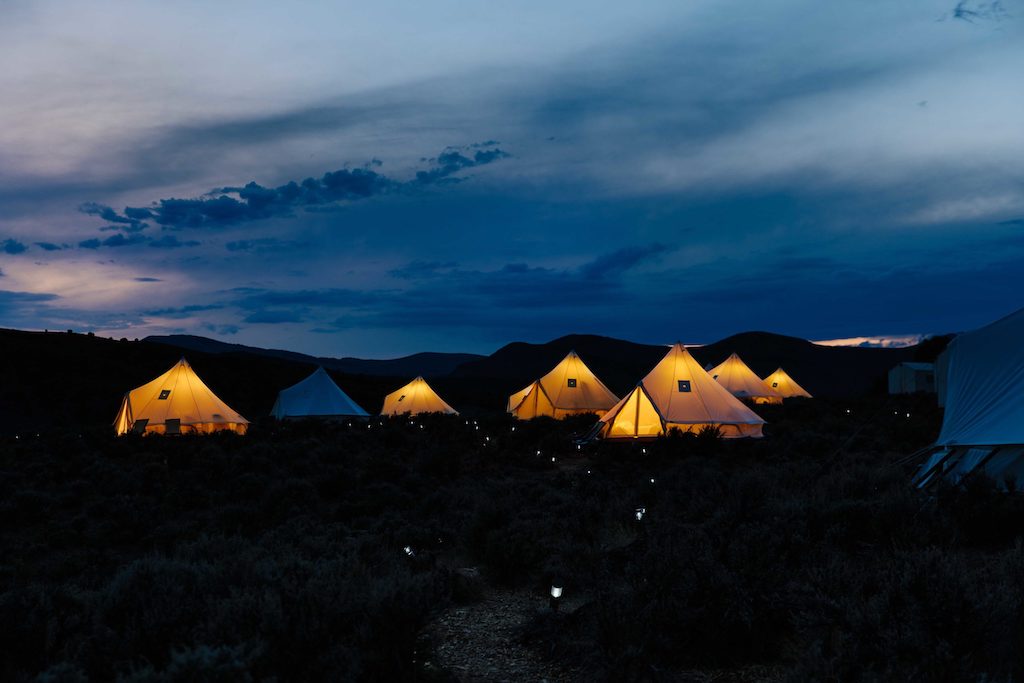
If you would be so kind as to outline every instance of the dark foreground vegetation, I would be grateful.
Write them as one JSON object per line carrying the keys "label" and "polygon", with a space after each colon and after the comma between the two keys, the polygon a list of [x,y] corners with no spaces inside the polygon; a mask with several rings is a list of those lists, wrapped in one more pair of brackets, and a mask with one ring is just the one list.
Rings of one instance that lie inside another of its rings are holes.
{"label": "dark foreground vegetation", "polygon": [[[568,436],[589,426],[587,418],[563,423],[433,417],[370,423],[255,425],[248,436],[117,438],[93,434],[7,439],[0,456],[0,679],[18,681],[450,680],[433,661],[424,626],[443,609],[497,587],[535,591],[539,609],[554,578],[583,606],[554,613],[541,610],[522,632],[520,643],[581,671],[586,680],[678,680],[684,671],[741,672],[755,666],[789,680],[1018,680],[1024,673],[1024,502],[980,481],[926,495],[908,488],[911,466],[899,461],[934,438],[939,418],[929,399],[798,402],[762,410],[770,425],[762,441],[722,442],[706,436],[669,438],[646,446],[601,444],[577,450]],[[484,585],[466,581],[456,568],[478,566]]]}

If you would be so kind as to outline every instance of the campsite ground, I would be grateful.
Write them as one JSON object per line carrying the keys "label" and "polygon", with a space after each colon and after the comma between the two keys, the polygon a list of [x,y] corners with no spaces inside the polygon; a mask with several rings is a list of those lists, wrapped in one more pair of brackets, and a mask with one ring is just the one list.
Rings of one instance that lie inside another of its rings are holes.
{"label": "campsite ground", "polygon": [[[1024,671],[1024,518],[1021,497],[998,494],[984,481],[924,494],[907,486],[912,466],[900,461],[935,438],[939,415],[930,398],[899,399],[815,400],[765,407],[767,439],[729,442],[683,436],[648,444],[598,444],[577,450],[569,437],[589,425],[586,419],[565,422],[433,417],[368,423],[256,425],[247,437],[112,438],[104,432],[9,438],[0,452],[0,680],[473,680],[515,678],[514,666],[558,680],[965,680],[1018,678]],[[564,584],[566,606],[555,614],[545,607],[552,579]]]}

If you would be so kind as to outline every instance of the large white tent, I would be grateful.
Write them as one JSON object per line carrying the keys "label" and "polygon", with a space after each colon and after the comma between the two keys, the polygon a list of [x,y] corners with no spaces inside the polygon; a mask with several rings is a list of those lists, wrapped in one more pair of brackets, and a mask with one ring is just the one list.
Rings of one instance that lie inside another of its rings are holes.
{"label": "large white tent", "polygon": [[944,476],[956,481],[974,471],[982,471],[1006,487],[1011,480],[1016,488],[1024,488],[1024,361],[1024,308],[985,327],[958,335],[947,348],[942,366],[945,374],[945,410],[942,429],[931,454],[915,476],[915,482],[922,486]]}
{"label": "large white tent", "polygon": [[585,364],[575,351],[571,352],[547,374],[509,397],[507,411],[519,419],[529,419],[540,416],[549,416],[558,419],[581,413],[596,413],[599,417],[620,400],[609,390]]}
{"label": "large white tent", "polygon": [[217,397],[198,376],[185,359],[181,358],[172,368],[152,381],[125,394],[114,423],[116,434],[121,435],[131,432],[171,434],[192,433],[208,433],[223,430],[245,433],[249,422]]}
{"label": "large white tent", "polygon": [[305,379],[294,385],[280,391],[270,414],[278,419],[310,417],[368,417],[368,413],[359,406],[341,390],[322,366]]}
{"label": "large white tent", "polygon": [[761,437],[765,421],[718,383],[703,369],[683,346],[677,343],[668,353],[632,391],[602,417],[599,426],[599,435],[608,439],[632,439],[657,437],[675,429],[685,432],[696,432],[705,427],[718,427],[725,438]]}

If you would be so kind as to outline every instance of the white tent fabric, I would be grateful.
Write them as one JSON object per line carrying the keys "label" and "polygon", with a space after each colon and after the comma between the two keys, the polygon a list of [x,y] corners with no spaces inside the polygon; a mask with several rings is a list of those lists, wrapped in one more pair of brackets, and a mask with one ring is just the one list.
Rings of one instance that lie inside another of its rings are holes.
{"label": "white tent fabric", "polygon": [[368,417],[368,413],[359,406],[340,389],[323,367],[319,367],[311,375],[294,385],[280,391],[270,414],[278,419],[301,417]]}
{"label": "white tent fabric", "polygon": [[958,336],[948,346],[944,419],[937,446],[965,445],[999,445],[1024,444],[1024,309],[987,326]]}
{"label": "white tent fabric", "polygon": [[601,436],[608,439],[628,439],[657,437],[673,429],[694,432],[708,426],[717,426],[726,438],[761,437],[765,421],[718,383],[699,365],[682,345],[677,343],[640,383],[637,387],[604,415],[599,424]]}
{"label": "white tent fabric", "polygon": [[599,416],[620,401],[582,361],[575,351],[571,352],[548,373],[522,390],[510,395],[507,411],[519,419],[529,419],[543,415],[560,419],[571,415],[583,413],[595,413]]}
{"label": "white tent fabric", "polygon": [[431,413],[459,414],[458,412],[443,400],[429,385],[422,377],[417,377],[406,385],[386,396],[381,413],[383,415],[393,415]]}
{"label": "white tent fabric", "polygon": [[782,403],[782,397],[779,393],[770,387],[747,366],[736,353],[732,353],[727,359],[707,372],[718,382],[737,398],[752,400],[756,403]]}
{"label": "white tent fabric", "polygon": [[125,394],[114,424],[116,433],[122,435],[130,432],[178,434],[185,433],[207,433],[224,430],[245,434],[249,422],[217,397],[198,376],[185,359],[181,358],[172,368],[152,381]]}

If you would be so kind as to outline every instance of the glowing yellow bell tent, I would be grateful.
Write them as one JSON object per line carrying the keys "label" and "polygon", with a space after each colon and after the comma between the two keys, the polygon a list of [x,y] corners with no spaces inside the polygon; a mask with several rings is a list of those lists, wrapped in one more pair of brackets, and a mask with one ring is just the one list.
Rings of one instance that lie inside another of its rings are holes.
{"label": "glowing yellow bell tent", "polygon": [[367,418],[368,414],[339,388],[324,368],[320,366],[310,376],[298,383],[280,391],[271,412],[272,416],[280,420],[291,418],[333,418],[350,417]]}
{"label": "glowing yellow bell tent", "polygon": [[717,426],[725,438],[761,437],[765,421],[718,383],[704,370],[681,344],[676,343],[668,353],[630,393],[604,415],[598,424],[599,435],[607,439],[625,439],[650,438],[663,435],[673,428],[686,432],[696,432],[707,426]]}
{"label": "glowing yellow bell tent", "polygon": [[154,380],[131,391],[125,395],[114,423],[116,434],[121,435],[131,432],[149,434],[210,433],[226,429],[243,435],[247,431],[248,421],[218,398],[201,380],[185,359],[181,358],[171,369]]}
{"label": "glowing yellow bell tent", "polygon": [[808,392],[794,380],[780,367],[774,372],[762,380],[768,387],[774,390],[781,395],[783,399],[800,397],[809,398],[813,396]]}
{"label": "glowing yellow bell tent", "polygon": [[756,403],[782,403],[782,397],[779,393],[770,387],[747,366],[735,352],[724,361],[707,372],[733,395],[742,399],[749,399]]}
{"label": "glowing yellow bell tent", "polygon": [[519,419],[529,419],[540,416],[548,416],[558,419],[581,413],[596,413],[599,417],[620,400],[609,390],[583,362],[575,351],[571,352],[548,373],[522,390],[509,396],[507,411]]}
{"label": "glowing yellow bell tent", "polygon": [[458,413],[437,394],[422,377],[417,377],[406,385],[385,397],[381,415],[393,415],[431,413],[441,413],[457,415]]}

